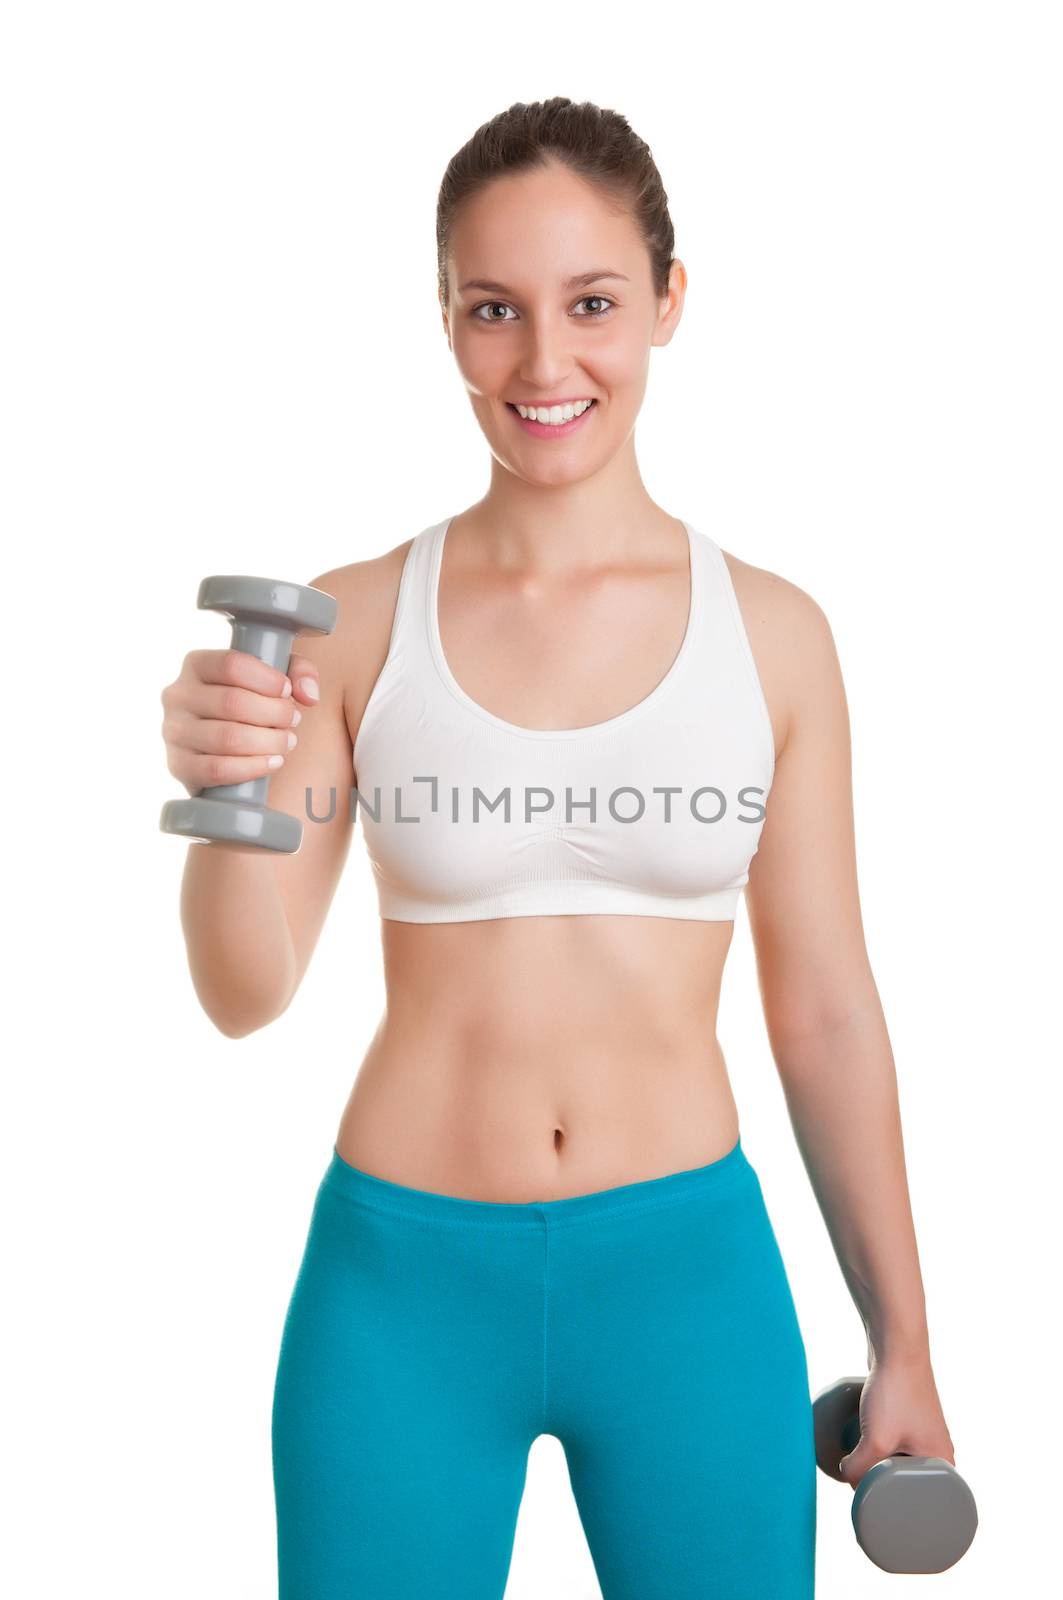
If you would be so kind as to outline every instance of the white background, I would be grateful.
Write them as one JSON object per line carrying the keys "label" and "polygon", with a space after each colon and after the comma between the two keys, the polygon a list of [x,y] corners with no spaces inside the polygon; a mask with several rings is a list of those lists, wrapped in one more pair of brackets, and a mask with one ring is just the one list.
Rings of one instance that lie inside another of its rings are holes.
{"label": "white background", "polygon": [[[940,1577],[887,1577],[854,1544],[850,1488],[820,1477],[817,1592],[823,1599],[1042,1593],[1058,1565],[1055,1360],[1060,1142],[1058,761],[1061,315],[1059,17],[1049,5],[954,3],[467,9],[226,3],[37,4],[9,9],[0,42],[3,512],[8,653],[5,1077],[1,1162],[5,1232],[3,1587],[21,1600],[99,1592],[114,1600],[273,1600],[276,1590],[268,1416],[281,1323],[340,1112],[383,1005],[377,910],[361,831],[302,992],[275,1027],[226,1040],[199,1010],[186,969],[176,903],[186,846],[157,832],[161,802],[179,790],[165,768],[159,696],[188,649],[228,643],[226,624],[194,607],[203,574],[239,570],[296,579],[384,551],[482,495],[489,458],[445,342],[435,292],[434,203],[446,161],[480,124],[512,102],[564,94],[620,109],[653,147],[691,284],[678,336],[655,354],[636,447],[649,493],[743,559],[779,572],[816,597],[832,622],[850,699],[861,890],[867,938],[895,1049],[936,1376],[958,1456],[982,1514],[972,1551]],[[864,1341],[794,1143],[766,1039],[743,908],[725,982],[720,1036],[803,1323],[813,1391],[863,1367]],[[598,1592],[557,1440],[533,1446],[506,1600],[591,1600]]]}

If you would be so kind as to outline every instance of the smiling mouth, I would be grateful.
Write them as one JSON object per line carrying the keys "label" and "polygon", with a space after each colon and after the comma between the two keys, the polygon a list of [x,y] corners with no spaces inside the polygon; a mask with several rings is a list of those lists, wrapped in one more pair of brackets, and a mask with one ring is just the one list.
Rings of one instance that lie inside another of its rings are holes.
{"label": "smiling mouth", "polygon": [[[512,402],[505,402],[507,408],[513,410],[518,419],[525,422],[531,422],[543,427],[554,427],[559,429],[579,419],[597,406],[597,398],[591,398],[583,411],[576,416],[567,418],[560,418],[554,423],[549,418],[544,422],[540,422],[537,417],[522,417],[517,405]],[[555,408],[545,406],[539,409],[550,411]],[[525,410],[532,410],[536,408],[526,406]]]}

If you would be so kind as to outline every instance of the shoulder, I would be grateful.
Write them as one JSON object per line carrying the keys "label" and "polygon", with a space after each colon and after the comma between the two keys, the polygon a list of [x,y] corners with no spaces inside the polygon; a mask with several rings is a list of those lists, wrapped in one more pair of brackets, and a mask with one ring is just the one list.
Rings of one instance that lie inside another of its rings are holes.
{"label": "shoulder", "polygon": [[413,541],[412,537],[382,554],[325,571],[311,580],[311,585],[334,595],[339,603],[339,614],[336,633],[342,635],[350,632],[355,619],[361,624],[370,624],[382,605],[396,601],[404,562]]}
{"label": "shoulder", "polygon": [[775,731],[777,752],[782,748],[803,707],[821,703],[824,696],[840,689],[840,672],[833,633],[824,609],[808,591],[776,572],[749,563],[726,551],[720,551],[728,568]]}
{"label": "shoulder", "polygon": [[303,641],[316,647],[313,655],[323,662],[327,660],[343,685],[343,704],[353,741],[374,684],[386,659],[394,620],[403,568],[414,538],[410,538],[379,555],[327,570],[309,581],[312,586],[334,596],[338,604],[337,626],[329,638]]}

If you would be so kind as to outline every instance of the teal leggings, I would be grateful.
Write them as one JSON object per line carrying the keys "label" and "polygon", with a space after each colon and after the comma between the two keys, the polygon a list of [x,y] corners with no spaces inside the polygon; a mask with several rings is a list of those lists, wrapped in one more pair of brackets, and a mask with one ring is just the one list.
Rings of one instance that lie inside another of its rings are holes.
{"label": "teal leggings", "polygon": [[271,1417],[281,1600],[503,1600],[530,1446],[544,1432],[562,1442],[573,1492],[604,1600],[808,1600],[814,1594],[815,1455],[805,1350],[783,1262],[756,1175],[739,1141],[726,1156],[706,1166],[570,1198],[524,1204],[473,1200],[406,1187],[360,1171],[334,1153],[319,1189],[281,1340]]}

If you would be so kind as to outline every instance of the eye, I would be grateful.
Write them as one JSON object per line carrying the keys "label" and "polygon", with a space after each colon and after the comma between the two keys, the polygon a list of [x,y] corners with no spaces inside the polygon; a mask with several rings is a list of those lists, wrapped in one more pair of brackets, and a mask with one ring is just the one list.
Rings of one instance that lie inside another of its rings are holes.
{"label": "eye", "polygon": [[[581,314],[579,320],[585,320],[605,317],[612,308],[614,303],[602,295],[585,295],[578,301],[577,305],[593,302],[601,305],[604,309],[591,311]],[[480,316],[480,311],[513,310],[506,302],[485,302],[473,309],[471,316],[476,320],[487,322],[505,322],[513,319],[508,317],[488,316]]]}
{"label": "eye", "polygon": [[585,303],[588,301],[594,301],[600,303],[608,309],[590,312],[585,314],[588,317],[601,317],[607,315],[607,310],[612,308],[613,303],[605,297],[598,295],[590,295],[582,297],[580,303]]}
{"label": "eye", "polygon": [[480,317],[478,313],[482,310],[493,310],[498,307],[502,307],[508,309],[503,302],[487,302],[475,308],[471,315],[477,319],[487,322],[492,321],[502,321],[510,319],[492,317]]}

